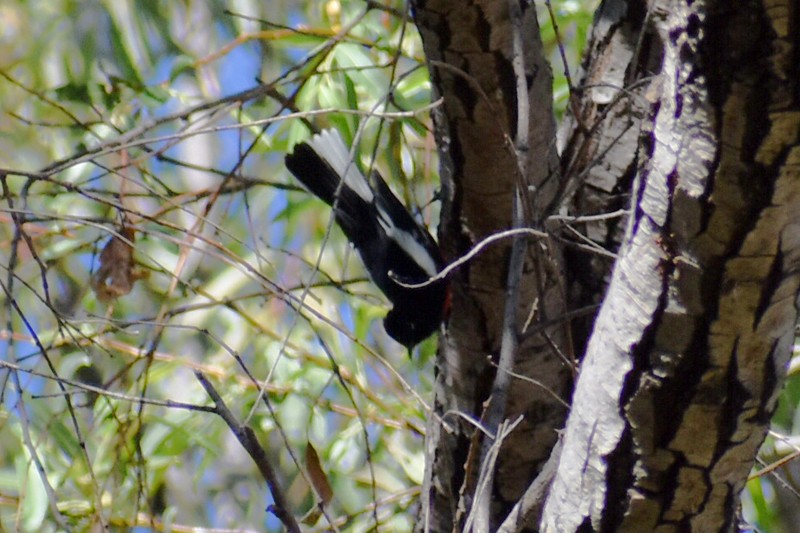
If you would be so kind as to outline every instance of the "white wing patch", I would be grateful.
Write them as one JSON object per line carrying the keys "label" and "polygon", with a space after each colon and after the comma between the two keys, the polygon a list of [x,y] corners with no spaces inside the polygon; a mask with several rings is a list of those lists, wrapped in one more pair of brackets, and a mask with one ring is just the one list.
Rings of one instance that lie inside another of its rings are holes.
{"label": "white wing patch", "polygon": [[[367,180],[359,170],[350,157],[350,152],[344,143],[338,131],[334,129],[327,129],[318,134],[314,135],[308,143],[315,151],[321,157],[331,166],[338,175],[343,177],[344,183],[366,202],[373,203],[374,193]],[[435,262],[423,245],[416,240],[412,234],[398,229],[384,210],[378,207],[378,222],[390,238],[414,261],[430,276],[434,278],[438,273]]]}
{"label": "white wing patch", "polygon": [[343,178],[345,184],[366,202],[372,202],[374,196],[367,180],[359,170],[350,157],[350,152],[344,143],[338,131],[334,129],[327,129],[312,137],[308,143],[320,157],[327,161],[337,174]]}
{"label": "white wing patch", "polygon": [[422,244],[417,241],[412,234],[402,230],[398,230],[389,217],[379,206],[378,208],[378,220],[380,224],[386,232],[390,239],[397,243],[410,258],[422,268],[425,273],[432,277],[436,276],[438,273],[434,260]]}

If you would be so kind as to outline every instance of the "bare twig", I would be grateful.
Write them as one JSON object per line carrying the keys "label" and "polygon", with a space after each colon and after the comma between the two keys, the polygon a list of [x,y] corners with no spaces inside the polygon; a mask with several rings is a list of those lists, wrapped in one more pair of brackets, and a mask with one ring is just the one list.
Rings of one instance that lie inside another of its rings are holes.
{"label": "bare twig", "polygon": [[[468,523],[474,514],[476,531],[488,531],[490,526],[491,506],[491,489],[494,477],[494,465],[501,443],[500,429],[505,427],[504,420],[508,393],[512,378],[507,371],[514,368],[519,346],[517,315],[521,282],[528,241],[519,234],[513,238],[506,285],[502,338],[497,371],[484,417],[487,430],[498,435],[494,443],[484,438],[480,453],[481,474],[475,495],[473,508],[468,519]],[[529,143],[530,109],[523,40],[523,15],[521,4],[516,0],[509,0],[508,5],[512,36],[512,64],[516,80],[517,118],[515,141],[514,145],[519,175],[513,198],[512,229],[524,228],[523,184],[527,178],[529,167]],[[512,430],[520,418],[507,431]]]}
{"label": "bare twig", "polygon": [[478,242],[471,250],[448,265],[435,276],[419,283],[408,283],[401,280],[391,271],[389,273],[390,278],[396,283],[401,286],[409,288],[421,288],[437,281],[445,278],[451,273],[462,265],[468,262],[492,243],[509,238],[520,238],[526,236],[540,238],[547,238],[547,233],[530,228],[519,227],[492,234]]}
{"label": "bare twig", "polygon": [[554,33],[558,47],[562,64],[570,93],[571,98],[573,95],[574,88],[568,62],[566,57],[565,48],[562,42],[557,22],[557,18],[552,8],[551,1],[549,0],[545,0],[545,4],[548,11],[551,22],[553,26]]}
{"label": "bare twig", "polygon": [[544,504],[546,494],[556,473],[560,459],[563,445],[560,438],[551,452],[550,456],[537,477],[528,487],[523,495],[514,506],[512,510],[498,529],[498,533],[515,533],[525,528],[529,517],[534,515]]}
{"label": "bare twig", "polygon": [[195,376],[216,405],[215,413],[223,419],[253,460],[267,483],[275,503],[269,509],[284,525],[291,533],[301,533],[299,525],[290,511],[290,507],[266,452],[259,442],[252,428],[240,424],[211,383],[206,378],[201,372],[195,370]]}
{"label": "bare twig", "polygon": [[503,442],[523,419],[522,414],[513,422],[506,420],[501,422],[496,433],[490,440],[485,438],[484,442],[491,442],[481,462],[481,470],[475,492],[475,503],[467,517],[463,530],[467,532],[472,531],[476,532],[489,531],[487,517],[482,516],[485,511],[485,507],[476,502],[491,501],[491,496],[494,474],[494,470],[500,451]]}

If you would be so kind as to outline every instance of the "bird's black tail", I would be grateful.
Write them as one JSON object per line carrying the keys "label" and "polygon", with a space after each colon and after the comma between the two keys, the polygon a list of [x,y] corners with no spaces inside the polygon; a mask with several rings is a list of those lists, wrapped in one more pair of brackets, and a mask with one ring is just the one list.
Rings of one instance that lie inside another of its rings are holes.
{"label": "bird's black tail", "polygon": [[312,193],[328,204],[336,207],[334,211],[338,223],[350,241],[357,245],[375,236],[378,229],[374,203],[374,193],[367,180],[351,159],[349,150],[336,130],[324,130],[307,141],[296,145],[292,154],[287,155],[285,159],[286,166],[295,177]]}
{"label": "bird's black tail", "polygon": [[[340,181],[345,180],[341,188],[351,189],[345,193],[353,192],[363,201],[369,203],[373,202],[373,193],[367,180],[350,157],[350,152],[344,143],[338,131],[330,129],[315,135],[308,141],[296,146],[293,153],[288,155],[285,161],[287,167],[308,190],[330,205],[332,205],[337,191],[340,187]],[[339,191],[340,197],[343,191]]]}
{"label": "bird's black tail", "polygon": [[293,153],[287,156],[285,162],[287,167],[298,180],[311,192],[329,205],[333,205],[335,194],[340,182],[340,177],[327,162],[318,155],[310,145],[303,143],[296,146]]}

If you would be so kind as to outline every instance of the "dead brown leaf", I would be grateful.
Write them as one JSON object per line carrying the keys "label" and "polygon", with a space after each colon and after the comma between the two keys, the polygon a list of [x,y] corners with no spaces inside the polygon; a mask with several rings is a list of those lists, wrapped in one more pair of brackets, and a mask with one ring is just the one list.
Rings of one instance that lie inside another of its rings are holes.
{"label": "dead brown leaf", "polygon": [[309,479],[320,499],[317,505],[309,511],[302,521],[306,525],[314,524],[318,520],[324,506],[330,502],[333,496],[333,492],[326,475],[322,467],[320,459],[312,444],[309,442],[306,447],[305,458],[306,468]]}
{"label": "dead brown leaf", "polygon": [[120,229],[118,235],[114,235],[105,246],[100,255],[100,267],[92,276],[90,283],[98,299],[105,304],[131,292],[134,284],[137,280],[146,277],[147,272],[136,267],[133,256],[135,237],[135,232],[132,227],[123,225]]}

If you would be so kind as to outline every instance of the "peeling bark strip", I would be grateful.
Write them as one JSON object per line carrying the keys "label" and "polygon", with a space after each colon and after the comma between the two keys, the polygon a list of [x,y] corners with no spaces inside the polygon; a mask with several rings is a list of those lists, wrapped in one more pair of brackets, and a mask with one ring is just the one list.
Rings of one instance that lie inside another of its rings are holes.
{"label": "peeling bark strip", "polygon": [[[628,210],[631,200],[630,194],[634,177],[638,169],[638,148],[643,122],[650,113],[651,101],[648,92],[653,82],[653,73],[660,69],[662,61],[659,42],[647,29],[647,20],[650,15],[644,3],[629,3],[624,0],[607,0],[598,7],[585,52],[585,72],[574,94],[572,108],[579,116],[568,115],[559,127],[559,137],[565,143],[561,153],[563,187],[569,203],[568,212],[584,219],[597,215],[593,220],[575,225],[584,237],[601,249],[616,254],[623,240],[626,223],[626,216],[606,217],[601,215]],[[570,289],[570,309],[577,309],[600,303],[604,297],[613,266],[613,258],[587,250],[585,246],[572,246],[565,249],[566,274]],[[577,352],[583,353],[594,322],[594,314],[572,322]]]}
{"label": "peeling bark strip", "polygon": [[631,221],[607,295],[588,346],[565,435],[560,464],[544,510],[542,530],[550,532],[595,531],[734,532],[739,496],[773,411],[790,353],[796,319],[800,261],[800,103],[798,97],[800,38],[796,1],[686,2],[652,1],[651,23],[663,43],[663,64],[659,74],[660,94],[654,106],[652,130],[640,156],[645,160],[635,186]]}
{"label": "peeling bark strip", "polygon": [[[531,192],[525,199],[525,212],[537,217],[552,200],[558,186],[550,67],[543,56],[533,5],[522,1],[525,80],[531,105],[526,124],[530,145],[518,148],[529,157],[529,165],[518,165],[513,144],[518,119],[517,82],[512,64],[513,28],[509,18],[509,0],[417,0],[412,7],[423,41],[435,90],[444,97],[444,104],[434,117],[440,154],[443,193],[442,223],[439,240],[449,260],[460,257],[481,239],[512,226],[512,200],[517,189]],[[427,469],[419,527],[435,531],[449,531],[470,512],[480,465],[476,464],[482,435],[458,413],[479,421],[491,388],[502,334],[510,240],[491,247],[462,268],[453,276],[453,310],[438,362],[435,408],[427,435]],[[516,378],[512,379],[505,416],[509,420],[525,415],[503,444],[495,472],[491,523],[495,528],[546,461],[567,413],[557,397],[568,400],[572,373],[557,351],[570,355],[564,326],[554,326],[543,335],[530,335],[519,345],[514,372],[537,380],[547,388]],[[525,259],[523,278],[516,292],[519,296],[518,323],[523,324],[533,311],[533,322],[562,316],[566,309],[556,253],[547,243],[533,242]],[[528,175],[520,176],[519,167],[531,169]],[[445,432],[441,416],[453,429]]]}

